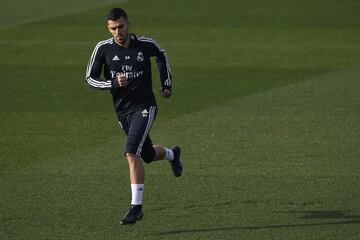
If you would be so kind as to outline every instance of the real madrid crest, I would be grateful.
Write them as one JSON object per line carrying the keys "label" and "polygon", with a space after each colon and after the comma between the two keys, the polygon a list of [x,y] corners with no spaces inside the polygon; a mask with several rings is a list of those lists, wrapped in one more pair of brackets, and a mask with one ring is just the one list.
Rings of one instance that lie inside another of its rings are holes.
{"label": "real madrid crest", "polygon": [[143,62],[144,60],[144,56],[142,52],[138,52],[137,59],[138,62]]}

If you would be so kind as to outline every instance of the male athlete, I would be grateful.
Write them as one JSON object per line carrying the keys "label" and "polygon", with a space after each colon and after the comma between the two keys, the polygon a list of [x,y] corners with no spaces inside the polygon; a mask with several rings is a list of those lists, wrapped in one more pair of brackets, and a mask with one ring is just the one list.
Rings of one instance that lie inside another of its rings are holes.
{"label": "male athlete", "polygon": [[[130,208],[126,215],[122,218],[120,223],[124,225],[128,224],[132,224],[143,218],[142,201],[144,186],[144,171],[143,162],[150,163],[153,161],[165,159],[170,161],[173,174],[177,177],[181,176],[182,172],[182,164],[180,159],[181,149],[177,146],[171,149],[158,145],[153,145],[149,133],[157,113],[157,107],[154,94],[152,90],[152,81],[150,57],[156,57],[161,83],[161,95],[168,99],[172,94],[172,83],[170,67],[166,53],[152,38],[134,35],[129,33],[129,23],[127,14],[122,8],[115,8],[110,10],[107,16],[107,26],[112,38],[99,42],[94,49],[87,67],[86,78],[87,83],[92,87],[98,89],[107,89],[111,92],[115,109],[121,126],[127,135],[125,154],[129,164],[130,177],[132,196]],[[102,72],[105,79],[100,78]]]}

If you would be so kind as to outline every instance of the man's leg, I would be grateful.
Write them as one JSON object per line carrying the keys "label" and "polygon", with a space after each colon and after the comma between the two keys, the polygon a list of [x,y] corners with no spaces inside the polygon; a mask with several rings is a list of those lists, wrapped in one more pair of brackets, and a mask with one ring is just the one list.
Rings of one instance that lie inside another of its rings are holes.
{"label": "man's leg", "polygon": [[140,157],[135,154],[127,153],[126,155],[129,165],[129,169],[132,195],[130,209],[122,219],[120,223],[123,225],[133,224],[137,221],[142,219],[143,215],[142,207],[142,203],[144,187],[144,170],[143,163]]}
{"label": "man's leg", "polygon": [[130,209],[127,213],[123,218],[120,223],[124,225],[133,224],[137,221],[142,219],[143,215],[142,206],[142,202],[144,187],[144,172],[143,163],[140,157],[135,154],[127,153],[126,156],[129,164],[129,168],[131,187],[132,197]]}
{"label": "man's leg", "polygon": [[153,122],[156,115],[156,108],[151,106],[150,108],[136,112],[131,115],[130,120],[129,129],[127,134],[126,153],[126,157],[128,161],[130,177],[132,197],[130,209],[120,222],[122,224],[133,224],[138,220],[142,219],[143,215],[142,206],[142,202],[144,186],[144,169],[142,160],[140,156],[142,149],[143,145],[150,130]]}
{"label": "man's leg", "polygon": [[154,161],[161,160],[165,159],[170,161],[171,167],[173,173],[176,177],[180,177],[182,174],[183,169],[182,164],[180,157],[181,153],[181,150],[179,146],[175,146],[175,147],[171,149],[164,147],[160,145],[153,145],[154,149],[156,153],[155,156]]}
{"label": "man's leg", "polygon": [[135,154],[131,153],[127,153],[126,156],[129,164],[130,180],[131,184],[144,184],[144,170],[143,163],[141,158]]}
{"label": "man's leg", "polygon": [[166,155],[166,151],[165,147],[164,147],[160,145],[153,145],[153,149],[154,148],[156,153],[155,156],[154,161],[163,160],[164,160]]}

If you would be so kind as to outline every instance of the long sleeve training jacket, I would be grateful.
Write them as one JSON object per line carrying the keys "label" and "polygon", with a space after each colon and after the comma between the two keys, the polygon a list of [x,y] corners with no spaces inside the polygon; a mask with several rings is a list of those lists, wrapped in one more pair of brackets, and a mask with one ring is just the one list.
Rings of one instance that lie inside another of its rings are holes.
{"label": "long sleeve training jacket", "polygon": [[[86,74],[86,82],[92,87],[96,89],[106,89],[111,91],[112,96],[115,109],[118,114],[124,114],[139,110],[145,107],[152,106],[156,106],[156,102],[154,94],[152,90],[152,83],[151,64],[150,57],[156,57],[156,60],[160,74],[161,86],[165,89],[171,89],[172,84],[171,75],[171,71],[168,59],[165,51],[151,38],[130,34],[130,45],[125,48],[116,43],[113,38],[99,42],[94,49],[88,64]],[[128,85],[125,87],[120,87],[117,80],[117,75],[123,73],[128,79]],[[100,76],[102,72],[105,79]]]}

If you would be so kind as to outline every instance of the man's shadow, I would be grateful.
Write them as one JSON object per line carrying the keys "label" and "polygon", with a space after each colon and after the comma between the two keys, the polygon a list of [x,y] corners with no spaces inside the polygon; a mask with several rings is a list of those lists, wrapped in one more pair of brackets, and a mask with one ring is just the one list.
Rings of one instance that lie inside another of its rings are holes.
{"label": "man's shadow", "polygon": [[177,230],[161,232],[155,235],[166,235],[186,233],[203,232],[227,231],[236,230],[250,230],[269,229],[292,228],[296,228],[316,226],[328,226],[337,225],[356,224],[360,224],[360,215],[354,215],[348,210],[338,210],[334,211],[286,211],[278,212],[276,213],[301,214],[300,219],[324,219],[327,221],[321,222],[312,223],[296,224],[276,224],[253,226],[234,226],[230,227],[208,228],[203,228],[187,230]]}

